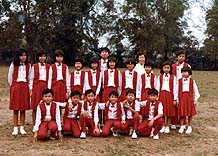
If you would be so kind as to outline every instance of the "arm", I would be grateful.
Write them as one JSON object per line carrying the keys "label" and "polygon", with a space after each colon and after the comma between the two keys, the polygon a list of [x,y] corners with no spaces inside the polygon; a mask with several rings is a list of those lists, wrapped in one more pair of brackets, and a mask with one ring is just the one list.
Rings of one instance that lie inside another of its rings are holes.
{"label": "arm", "polygon": [[156,87],[155,87],[158,91],[159,94],[160,92],[160,79],[158,75],[156,83]]}
{"label": "arm", "polygon": [[67,65],[66,67],[66,86],[68,94],[70,90],[70,75],[69,70]]}
{"label": "arm", "polygon": [[29,89],[32,90],[33,89],[33,85],[34,75],[34,65],[31,69],[30,73],[29,76],[30,74],[29,85]]}
{"label": "arm", "polygon": [[58,131],[61,131],[62,130],[61,123],[60,112],[59,105],[56,105],[56,122],[58,129]]}
{"label": "arm", "polygon": [[142,83],[141,76],[138,76],[137,82],[136,93],[136,97],[137,99],[141,99],[141,95]]}
{"label": "arm", "polygon": [[193,85],[194,93],[194,103],[196,104],[198,100],[200,97],[200,96],[196,82],[194,81]]}
{"label": "arm", "polygon": [[95,82],[98,83],[97,90],[96,91],[96,95],[99,95],[101,88],[102,81],[101,76],[101,72],[100,75],[99,82]]}
{"label": "arm", "polygon": [[174,96],[174,101],[177,101],[178,99],[178,93],[177,80],[175,76],[174,75],[174,80],[173,84],[174,88],[173,87],[174,94],[173,92]]}
{"label": "arm", "polygon": [[90,88],[88,80],[88,72],[85,72],[85,90],[91,89]]}
{"label": "arm", "polygon": [[13,79],[14,68],[14,64],[12,62],[9,68],[8,77],[8,82],[11,87]]}
{"label": "arm", "polygon": [[37,132],[39,130],[39,126],[41,123],[41,110],[38,104],[36,114],[36,119],[35,124],[33,130],[33,132]]}
{"label": "arm", "polygon": [[123,103],[119,103],[121,104],[121,112],[122,114],[121,119],[122,119],[121,123],[124,124],[125,124],[126,115],[124,110],[124,106]]}
{"label": "arm", "polygon": [[52,77],[52,72],[53,74],[52,70],[52,66],[50,66],[49,71],[48,85],[48,88],[51,89]]}
{"label": "arm", "polygon": [[119,84],[118,89],[118,94],[121,95],[122,87],[122,77],[120,71],[118,71],[118,79],[119,81],[118,86]]}

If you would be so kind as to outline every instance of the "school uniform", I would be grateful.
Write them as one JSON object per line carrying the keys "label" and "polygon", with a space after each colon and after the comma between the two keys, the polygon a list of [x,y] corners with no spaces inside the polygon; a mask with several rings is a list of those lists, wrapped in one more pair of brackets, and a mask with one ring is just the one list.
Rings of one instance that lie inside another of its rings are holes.
{"label": "school uniform", "polygon": [[105,59],[100,59],[99,62],[99,69],[102,74],[104,73],[104,71],[108,69],[107,66],[108,59],[104,60]]}
{"label": "school uniform", "polygon": [[9,109],[12,110],[29,110],[30,108],[30,99],[28,82],[29,80],[29,74],[31,69],[31,65],[29,64],[22,64],[17,67],[12,63],[11,64],[9,68],[8,78],[8,82],[10,86],[10,100]]}
{"label": "school uniform", "polygon": [[176,77],[178,81],[181,77],[182,79],[182,75],[181,70],[182,68],[187,66],[191,68],[191,67],[188,63],[184,62],[181,64],[177,62],[173,64],[172,65],[172,75],[173,73]]}
{"label": "school uniform", "polygon": [[120,97],[119,96],[120,101],[124,101],[126,98],[126,92],[130,89],[134,89],[132,90],[136,91],[137,82],[137,78],[138,76],[137,72],[133,71],[126,70],[126,71],[122,73],[122,91]]}
{"label": "school uniform", "polygon": [[179,100],[178,109],[178,115],[182,117],[191,116],[193,116],[197,114],[194,103],[194,99],[196,102],[200,96],[199,91],[198,93],[198,88],[195,82],[192,78],[180,78],[178,82],[178,93],[179,97],[178,102]]}
{"label": "school uniform", "polygon": [[[126,123],[121,125],[121,130],[125,133],[129,134],[130,127],[133,127],[134,130],[137,130],[139,123],[139,114],[135,114],[130,110],[129,109],[124,107],[125,117],[125,119]],[[135,101],[132,103],[126,103],[131,107],[133,107],[131,108],[138,112],[140,112],[140,104]]]}
{"label": "school uniform", "polygon": [[175,99],[177,102],[178,96],[178,94],[176,82],[176,77],[174,75],[166,74],[162,74],[158,77],[156,89],[159,91],[159,101],[161,101],[163,105],[163,112],[164,116],[169,117],[173,117],[177,114],[175,114],[175,110],[173,102]]}
{"label": "school uniform", "polygon": [[135,70],[137,72],[139,76],[145,73],[144,64],[142,65],[139,63],[138,62],[134,68],[134,72]]}
{"label": "school uniform", "polygon": [[59,106],[57,103],[53,102],[48,103],[42,102],[44,103],[40,103],[37,107],[36,114],[36,121],[33,132],[37,132],[37,137],[41,139],[46,138],[49,130],[51,131],[51,135],[57,137],[57,131],[61,131],[61,126],[60,111]]}
{"label": "school uniform", "polygon": [[146,74],[142,74],[138,79],[136,93],[136,98],[142,99],[140,100],[143,101],[148,100],[148,90],[152,88],[155,88],[156,84],[156,76],[152,73],[148,73],[150,74],[144,73]]}
{"label": "school uniform", "polygon": [[[110,102],[108,106],[105,106],[105,103],[98,104],[98,108],[99,107],[104,110],[104,113],[105,123],[102,130],[102,136],[105,137],[109,136],[110,134],[110,130],[113,126],[113,131],[116,131],[120,129],[121,127],[121,120],[125,120],[125,114],[123,108],[123,104],[119,102],[115,103],[117,104],[112,105]],[[99,120],[98,116],[98,112],[99,111],[95,110],[94,119],[95,125],[97,125]]]}
{"label": "school uniform", "polygon": [[62,102],[66,102],[66,96],[67,90],[70,90],[70,77],[68,67],[67,65],[62,63],[60,64],[56,62],[55,64],[52,64],[49,70],[48,88],[53,90],[54,92],[54,101]]}
{"label": "school uniform", "polygon": [[72,132],[72,133],[75,138],[79,138],[80,136],[80,129],[78,121],[78,117],[79,118],[81,114],[82,104],[80,103],[76,104],[78,105],[73,105],[71,109],[73,110],[69,110],[69,103],[66,103],[64,115],[63,122],[63,131],[68,132]]}
{"label": "school uniform", "polygon": [[[86,127],[89,127],[88,134],[92,135],[90,136],[94,136],[96,137],[101,135],[99,133],[99,135],[94,133],[95,126],[94,119],[94,115],[95,109],[98,109],[97,102],[95,101],[91,103],[87,101],[84,101],[83,105],[82,106],[82,115],[80,117],[80,124],[82,132],[86,132]],[[88,115],[87,116],[83,115],[83,112],[87,112]]]}
{"label": "school uniform", "polygon": [[71,76],[70,81],[70,86],[71,90],[76,90],[80,92],[82,94],[86,93],[85,92],[85,72],[80,70],[81,71],[76,71],[76,70],[72,72],[70,78]]}
{"label": "school uniform", "polygon": [[142,136],[150,136],[151,132],[153,127],[153,134],[154,136],[158,134],[163,124],[163,119],[161,118],[154,120],[153,126],[152,127],[148,127],[149,122],[153,119],[159,114],[163,114],[163,106],[161,102],[159,101],[157,101],[153,103],[149,100],[145,101],[144,100],[145,105],[141,107],[143,107],[144,108],[142,114],[143,118],[144,118],[143,122],[139,124],[138,128],[137,133],[138,134]]}
{"label": "school uniform", "polygon": [[36,110],[37,106],[42,98],[42,91],[47,88],[48,84],[49,71],[50,65],[45,63],[37,63],[33,65],[30,73],[30,77],[29,86],[30,90],[32,90],[31,103],[31,109]]}
{"label": "school uniform", "polygon": [[104,102],[108,101],[109,93],[112,91],[117,91],[120,95],[121,87],[121,78],[120,71],[119,71],[115,69],[109,69],[105,71],[104,70],[103,82],[103,86],[104,88],[102,98],[102,102]]}

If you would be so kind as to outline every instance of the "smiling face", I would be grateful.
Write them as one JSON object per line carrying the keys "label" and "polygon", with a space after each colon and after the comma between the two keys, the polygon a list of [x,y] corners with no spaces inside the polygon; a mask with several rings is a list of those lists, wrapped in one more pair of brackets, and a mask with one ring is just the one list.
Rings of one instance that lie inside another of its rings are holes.
{"label": "smiling face", "polygon": [[82,63],[80,62],[75,62],[75,69],[78,71],[82,69]]}
{"label": "smiling face", "polygon": [[109,97],[108,101],[109,100],[111,104],[115,104],[117,102],[118,98],[117,96],[113,95],[109,96]]}
{"label": "smiling face", "polygon": [[71,97],[71,100],[73,105],[77,105],[79,103],[80,97],[79,95],[75,95]]}
{"label": "smiling face", "polygon": [[150,94],[149,96],[148,94],[148,97],[151,102],[155,102],[157,100],[158,96],[154,94]]}
{"label": "smiling face", "polygon": [[130,103],[134,102],[135,98],[135,95],[132,93],[128,93],[126,97],[128,103]]}
{"label": "smiling face", "polygon": [[44,54],[40,56],[39,57],[38,59],[40,63],[45,63],[46,61],[46,55]]}
{"label": "smiling face", "polygon": [[43,101],[47,103],[48,103],[52,102],[53,98],[52,94],[50,93],[46,93],[48,94],[44,94],[43,97]]}
{"label": "smiling face", "polygon": [[117,62],[111,61],[109,63],[109,68],[111,69],[115,69],[116,63]]}
{"label": "smiling face", "polygon": [[143,65],[144,63],[145,65],[145,55],[140,55],[139,54],[138,59],[139,64]]}
{"label": "smiling face", "polygon": [[150,66],[145,66],[145,72],[148,74],[150,74],[152,70],[152,67]]}
{"label": "smiling face", "polygon": [[93,62],[92,64],[91,62],[91,67],[94,71],[95,70],[98,68],[98,63],[97,62]]}
{"label": "smiling face", "polygon": [[90,93],[86,95],[86,100],[89,102],[93,102],[95,100],[95,96],[94,93]]}
{"label": "smiling face", "polygon": [[128,63],[130,64],[126,64],[126,66],[129,71],[133,71],[133,70],[135,66],[136,65],[132,64]]}

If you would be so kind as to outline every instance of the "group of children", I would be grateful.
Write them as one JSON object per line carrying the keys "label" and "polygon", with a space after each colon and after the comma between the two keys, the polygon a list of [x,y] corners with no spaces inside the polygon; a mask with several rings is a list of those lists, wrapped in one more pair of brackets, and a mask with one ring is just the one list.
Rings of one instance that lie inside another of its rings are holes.
{"label": "group of children", "polygon": [[[74,68],[76,69],[70,73],[67,65],[63,63],[64,52],[59,49],[55,51],[55,63],[51,65],[46,63],[47,55],[44,51],[36,54],[37,63],[32,66],[28,63],[28,53],[23,49],[19,50],[9,69],[8,80],[10,87],[10,102],[9,109],[13,111],[13,130],[12,135],[18,135],[18,117],[20,112],[20,133],[25,136],[26,132],[24,129],[25,119],[25,110],[33,109],[32,115],[34,138],[35,140],[45,138],[48,134],[49,129],[51,133],[50,136],[57,138],[62,138],[62,134],[71,133],[75,137],[86,138],[86,134],[96,137],[101,136],[106,137],[110,135],[117,136],[120,134],[129,134],[134,140],[138,136],[150,136],[154,139],[159,139],[158,133],[170,133],[170,124],[172,129],[176,129],[176,125],[180,125],[179,133],[183,133],[185,129],[187,134],[192,133],[192,118],[196,113],[195,106],[199,97],[200,97],[196,83],[191,77],[192,73],[190,65],[185,62],[186,56],[184,52],[180,51],[177,55],[178,62],[172,66],[170,62],[165,62],[161,65],[159,77],[153,74],[153,64],[146,60],[144,53],[137,53],[138,65],[134,58],[128,58],[125,62],[127,70],[122,73],[116,68],[116,58],[108,56],[111,54],[108,48],[103,48],[101,52],[101,59],[92,58],[90,61],[90,70],[86,72],[82,70],[83,61],[80,59],[75,59]],[[64,109],[63,118],[63,123],[61,120],[62,109]],[[188,126],[186,130],[186,117],[188,117]]]}

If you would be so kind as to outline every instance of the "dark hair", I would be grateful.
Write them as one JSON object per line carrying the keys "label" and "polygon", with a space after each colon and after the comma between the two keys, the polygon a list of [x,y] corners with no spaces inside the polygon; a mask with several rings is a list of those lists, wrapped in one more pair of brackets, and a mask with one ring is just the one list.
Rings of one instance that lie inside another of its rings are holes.
{"label": "dark hair", "polygon": [[54,52],[55,55],[55,59],[57,56],[61,56],[64,57],[64,53],[63,50],[59,49],[55,50],[55,54]]}
{"label": "dark hair", "polygon": [[100,53],[103,51],[107,51],[109,55],[111,53],[109,49],[110,48],[104,47],[100,49]]}
{"label": "dark hair", "polygon": [[77,58],[74,59],[74,66],[76,62],[80,62],[83,66],[83,60],[82,59],[77,57]]}
{"label": "dark hair", "polygon": [[154,65],[152,61],[148,60],[147,60],[144,65],[144,67],[148,66],[152,68],[153,70],[154,66]]}
{"label": "dark hair", "polygon": [[135,97],[136,95],[136,94],[135,90],[131,89],[130,89],[126,92],[126,96],[129,94],[134,94]]}
{"label": "dark hair", "polygon": [[39,62],[39,57],[43,56],[44,55],[45,55],[47,60],[47,53],[45,51],[41,51],[37,53],[36,56],[36,61]]}
{"label": "dark hair", "polygon": [[176,57],[177,57],[182,54],[185,54],[185,58],[186,56],[186,55],[185,51],[183,50],[181,50],[176,53]]}
{"label": "dark hair", "polygon": [[167,65],[171,66],[170,67],[169,75],[170,74],[172,74],[172,63],[168,61],[165,61],[165,62],[161,64],[160,69],[160,73],[163,74],[164,74],[163,67]]}
{"label": "dark hair", "polygon": [[146,57],[145,52],[144,54],[141,50],[137,53],[136,58],[137,56],[137,62],[139,57],[139,56],[144,55],[144,56],[146,60]]}
{"label": "dark hair", "polygon": [[158,96],[158,91],[154,88],[148,90],[148,95],[149,95],[153,94]]}
{"label": "dark hair", "polygon": [[44,96],[46,94],[51,93],[53,98],[54,94],[54,91],[51,89],[47,88],[42,91],[42,96]]}
{"label": "dark hair", "polygon": [[93,63],[97,63],[99,67],[99,62],[98,58],[94,57],[93,57],[90,59],[89,66],[91,69],[91,64]]}
{"label": "dark hair", "polygon": [[77,90],[72,90],[70,96],[70,97],[77,96],[81,97],[81,93]]}
{"label": "dark hair", "polygon": [[127,58],[125,62],[125,64],[132,64],[136,65],[136,62],[134,58]]}
{"label": "dark hair", "polygon": [[109,93],[109,97],[113,95],[117,97],[119,96],[117,91],[112,91]]}
{"label": "dark hair", "polygon": [[19,57],[23,55],[24,52],[26,55],[26,59],[24,63],[26,64],[24,65],[28,64],[28,51],[26,49],[22,49],[22,48],[18,50],[14,58],[13,62],[14,66],[18,67],[19,65],[20,67],[20,58]]}
{"label": "dark hair", "polygon": [[186,66],[182,68],[181,71],[182,72],[188,72],[190,76],[191,74],[192,76],[192,71],[190,67]]}
{"label": "dark hair", "polygon": [[94,91],[91,89],[89,89],[85,91],[85,96],[86,96],[91,93],[94,93],[92,94],[96,95]]}
{"label": "dark hair", "polygon": [[109,68],[109,62],[115,62],[115,69],[117,65],[117,61],[115,57],[109,57],[108,60],[107,64],[107,68]]}

